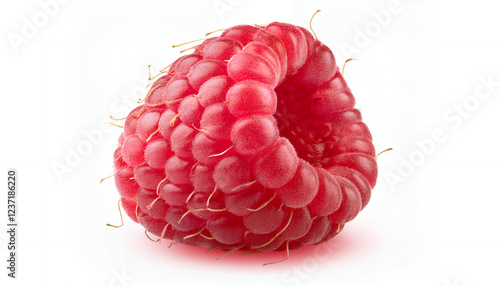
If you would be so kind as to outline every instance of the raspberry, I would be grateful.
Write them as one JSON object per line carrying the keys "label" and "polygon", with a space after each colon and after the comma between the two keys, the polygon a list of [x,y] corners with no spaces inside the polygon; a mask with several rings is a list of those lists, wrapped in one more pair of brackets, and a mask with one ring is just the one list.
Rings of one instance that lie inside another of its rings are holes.
{"label": "raspberry", "polygon": [[354,108],[355,100],[341,73],[329,48],[305,29],[290,24],[274,22],[266,26],[239,25],[225,30],[219,37],[213,37],[196,46],[193,54],[182,56],[154,83],[143,104],[131,111],[125,122],[119,145],[114,154],[115,181],[125,213],[155,236],[185,244],[227,250],[269,251],[294,249],[327,241],[333,237],[367,205],[377,177],[377,167],[371,135],[358,110]]}

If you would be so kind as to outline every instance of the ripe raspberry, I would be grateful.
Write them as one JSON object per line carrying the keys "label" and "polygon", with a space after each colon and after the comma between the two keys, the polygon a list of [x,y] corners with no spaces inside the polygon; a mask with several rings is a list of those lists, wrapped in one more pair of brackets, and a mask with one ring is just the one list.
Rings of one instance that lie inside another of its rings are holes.
{"label": "ripe raspberry", "polygon": [[220,36],[208,39],[196,47],[194,54],[182,56],[172,64],[169,71],[154,83],[143,104],[132,111],[127,118],[114,156],[115,180],[124,210],[134,221],[142,224],[147,231],[159,237],[190,245],[229,250],[275,251],[321,243],[331,239],[367,205],[377,177],[377,167],[371,135],[358,110],[354,108],[355,100],[340,71],[331,50],[305,29],[289,24],[275,22],[263,27],[241,25],[227,29]]}

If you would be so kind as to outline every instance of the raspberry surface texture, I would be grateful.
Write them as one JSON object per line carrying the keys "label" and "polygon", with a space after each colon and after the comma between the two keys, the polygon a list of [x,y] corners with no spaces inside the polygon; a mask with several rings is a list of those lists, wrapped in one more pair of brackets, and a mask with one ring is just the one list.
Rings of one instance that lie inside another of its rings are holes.
{"label": "raspberry surface texture", "polygon": [[275,22],[265,26],[238,25],[225,30],[221,35],[207,39],[195,47],[193,53],[179,58],[154,83],[141,105],[131,111],[124,124],[124,130],[114,155],[115,181],[122,207],[130,218],[158,237],[189,245],[226,250],[253,250],[261,252],[290,249],[317,244],[330,240],[367,205],[377,178],[377,163],[371,135],[355,105],[355,100],[340,71],[331,50],[304,28],[289,24]]}

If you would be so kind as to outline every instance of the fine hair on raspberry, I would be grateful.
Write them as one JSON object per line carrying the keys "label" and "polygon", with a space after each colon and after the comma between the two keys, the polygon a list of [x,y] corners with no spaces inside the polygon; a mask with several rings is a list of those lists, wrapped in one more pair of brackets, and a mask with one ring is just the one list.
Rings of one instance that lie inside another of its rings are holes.
{"label": "fine hair on raspberry", "polygon": [[368,203],[377,178],[377,162],[371,134],[355,104],[355,99],[344,78],[331,50],[307,29],[286,23],[274,22],[264,26],[239,25],[224,30],[220,35],[208,38],[194,46],[191,54],[183,55],[162,71],[139,106],[131,111],[125,119],[124,128],[114,155],[114,177],[122,208],[131,219],[160,240],[229,251],[240,250],[255,252],[283,251],[326,242],[341,232],[347,222],[352,221]]}

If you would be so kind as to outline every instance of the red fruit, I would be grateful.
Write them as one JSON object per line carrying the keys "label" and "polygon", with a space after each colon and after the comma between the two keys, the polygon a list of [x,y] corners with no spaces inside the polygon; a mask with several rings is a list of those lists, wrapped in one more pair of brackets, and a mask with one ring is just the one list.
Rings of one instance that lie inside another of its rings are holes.
{"label": "red fruit", "polygon": [[224,198],[225,204],[229,212],[239,216],[244,216],[252,213],[264,202],[268,201],[270,198],[268,197],[264,198],[265,192],[265,188],[261,185],[256,183],[238,192],[230,194],[225,194]]}
{"label": "red fruit", "polygon": [[263,154],[255,160],[254,167],[254,172],[259,182],[269,188],[276,188],[281,187],[291,180],[297,169],[299,161],[293,145],[285,138],[279,138],[274,146],[269,149]]}
{"label": "red fruit", "polygon": [[157,196],[153,190],[141,189],[135,199],[136,199],[138,206],[141,210],[143,212],[149,216],[156,219],[162,219],[164,218],[169,207],[162,198],[156,200]]}
{"label": "red fruit", "polygon": [[138,218],[138,217],[142,216],[142,212],[139,208],[136,201],[134,200],[130,200],[123,197],[122,197],[120,201],[121,201],[121,205],[125,212],[134,222],[139,223]]}
{"label": "red fruit", "polygon": [[181,158],[190,159],[193,157],[192,147],[192,143],[191,143],[198,132],[194,129],[183,123],[180,123],[173,131],[171,137],[171,144],[172,150],[175,154]]}
{"label": "red fruit", "polygon": [[[196,136],[192,142],[192,150],[194,158],[201,164],[209,166],[215,166],[221,159],[226,157],[232,154],[232,152],[223,152],[232,146],[230,141],[219,140],[213,139],[203,132],[199,132]],[[216,154],[221,154],[223,155],[213,156]]]}
{"label": "red fruit", "polygon": [[172,155],[171,148],[170,144],[164,138],[160,138],[152,141],[146,146],[144,153],[145,160],[148,165],[154,168],[159,169],[163,169],[168,158]]}
{"label": "red fruit", "polygon": [[[254,180],[252,173],[250,162],[246,159],[242,157],[233,156],[222,159],[216,166],[214,170],[213,176],[214,180],[217,185],[222,191],[226,193],[230,193],[238,191],[239,187],[250,182]],[[228,174],[232,174],[229,177]]]}
{"label": "red fruit", "polygon": [[269,62],[264,56],[251,52],[241,52],[232,58],[228,65],[228,74],[234,81],[253,80],[275,87],[279,79],[279,67]]}
{"label": "red fruit", "polygon": [[208,59],[229,60],[233,56],[239,52],[240,52],[243,47],[242,43],[238,41],[228,38],[221,37],[219,38],[214,38],[217,40],[212,41],[205,46],[203,50],[203,55],[204,59]]}
{"label": "red fruit", "polygon": [[276,95],[273,89],[269,86],[256,81],[246,80],[235,83],[228,91],[226,101],[229,107],[230,113],[237,117],[240,117],[248,115],[261,114],[266,114],[273,115],[276,111]]}
{"label": "red fruit", "polygon": [[207,228],[214,239],[223,244],[230,245],[235,245],[242,241],[243,241],[245,232],[246,230],[242,222],[241,217],[236,216],[230,213],[213,220],[207,221]]}
{"label": "red fruit", "polygon": [[216,185],[213,178],[213,168],[201,164],[197,164],[191,171],[191,178],[192,186],[196,192],[209,193],[213,192]]}
{"label": "red fruit", "polygon": [[174,78],[172,78],[166,86],[162,97],[164,102],[165,101],[169,111],[170,110],[177,113],[178,109],[180,105],[180,101],[187,96],[195,94],[196,92],[190,85],[187,77],[183,75],[177,73]]}
{"label": "red fruit", "polygon": [[293,25],[284,23],[274,22],[265,27],[265,30],[278,37],[283,43],[286,49],[287,55],[287,68],[288,66],[287,74],[290,75],[296,74],[301,67],[306,63],[307,59],[308,49],[306,39],[302,31],[297,27]]}
{"label": "red fruit", "polygon": [[310,213],[306,207],[302,207],[304,208],[291,209],[287,212],[289,216],[288,220],[283,220],[281,229],[285,230],[279,235],[286,240],[293,240],[298,239],[302,237],[308,233],[310,226],[309,222],[311,221],[311,217]]}
{"label": "red fruit", "polygon": [[314,51],[302,68],[301,68],[293,78],[299,82],[300,84],[309,86],[311,88],[316,88],[320,86],[330,80],[338,70],[336,67],[336,63],[334,55],[328,47],[319,41],[315,41]]}
{"label": "red fruit", "polygon": [[184,206],[188,198],[192,191],[189,185],[162,184],[159,190],[159,195],[165,202],[167,204],[171,206]]}
{"label": "red fruit", "polygon": [[154,235],[181,243],[225,250],[277,251],[325,242],[333,237],[367,205],[377,178],[377,167],[371,134],[355,105],[355,99],[338,68],[333,53],[304,28],[284,23],[275,22],[263,27],[241,25],[227,29],[218,37],[211,38],[196,46],[193,54],[182,56],[173,63],[168,73],[155,81],[143,104],[131,111],[124,124],[124,131],[118,140],[119,146],[114,153],[115,181],[125,213]]}
{"label": "red fruit", "polygon": [[204,110],[197,97],[187,97],[183,99],[179,107],[178,113],[182,122],[186,125],[192,127],[199,127],[200,120],[202,116]]}
{"label": "red fruit", "polygon": [[136,135],[129,135],[125,140],[121,149],[122,157],[126,164],[132,167],[136,166],[144,162],[145,162],[144,154],[146,145],[147,144]]}
{"label": "red fruit", "polygon": [[254,155],[272,145],[279,137],[279,131],[275,119],[270,115],[254,115],[241,118],[233,125],[231,132],[231,140],[236,151],[243,155]]}
{"label": "red fruit", "polygon": [[144,141],[148,141],[148,140],[153,133],[158,129],[158,122],[161,114],[158,112],[154,111],[148,112],[150,111],[147,111],[143,113],[143,114],[138,120],[136,128],[136,131],[139,138]]}
{"label": "red fruit", "polygon": [[278,198],[282,201],[284,205],[293,208],[300,208],[309,205],[313,199],[317,196],[320,185],[318,174],[316,170],[307,162],[303,160],[300,160],[297,170],[293,178],[285,185],[275,190]]}
{"label": "red fruit", "polygon": [[129,166],[124,166],[115,170],[115,182],[119,193],[122,198],[134,199],[138,192],[140,188],[136,181],[134,177],[134,173],[133,169]]}
{"label": "red fruit", "polygon": [[267,205],[258,211],[254,211],[243,217],[243,221],[246,228],[251,232],[255,234],[264,234],[272,232],[278,229],[282,223],[285,216],[285,212],[281,209],[278,203],[274,202]]}
{"label": "red fruit", "polygon": [[215,103],[219,103],[223,102],[226,98],[226,94],[228,89],[231,84],[231,79],[224,75],[211,78],[204,82],[204,83],[200,88],[198,94],[199,100],[201,105],[205,108]]}
{"label": "red fruit", "polygon": [[229,140],[231,128],[234,123],[237,119],[232,115],[231,115],[226,104],[222,103],[216,103],[218,104],[213,104],[206,108],[202,116],[200,123],[201,128],[206,132],[208,136],[216,140]]}
{"label": "red fruit", "polygon": [[199,90],[202,84],[209,79],[219,75],[225,75],[227,74],[225,61],[219,60],[214,60],[211,59],[207,60],[202,60],[198,62],[191,67],[188,75],[189,83],[195,90]]}
{"label": "red fruit", "polygon": [[198,229],[206,223],[203,220],[197,217],[192,213],[185,208],[181,207],[172,207],[168,209],[164,218],[168,222],[169,222],[176,231],[186,232]]}
{"label": "red fruit", "polygon": [[338,183],[338,180],[332,175],[328,173],[325,169],[321,168],[316,168],[319,176],[319,187],[317,195],[314,198],[309,206],[313,216],[319,215],[320,217],[328,215],[332,213],[337,210],[340,206],[342,201],[342,190]]}
{"label": "red fruit", "polygon": [[332,222],[339,223],[343,223],[347,222],[351,220],[358,214],[361,209],[362,202],[361,197],[359,191],[353,183],[346,179],[341,177],[336,177],[338,183],[342,191],[342,202],[337,210],[333,213],[329,215]]}

